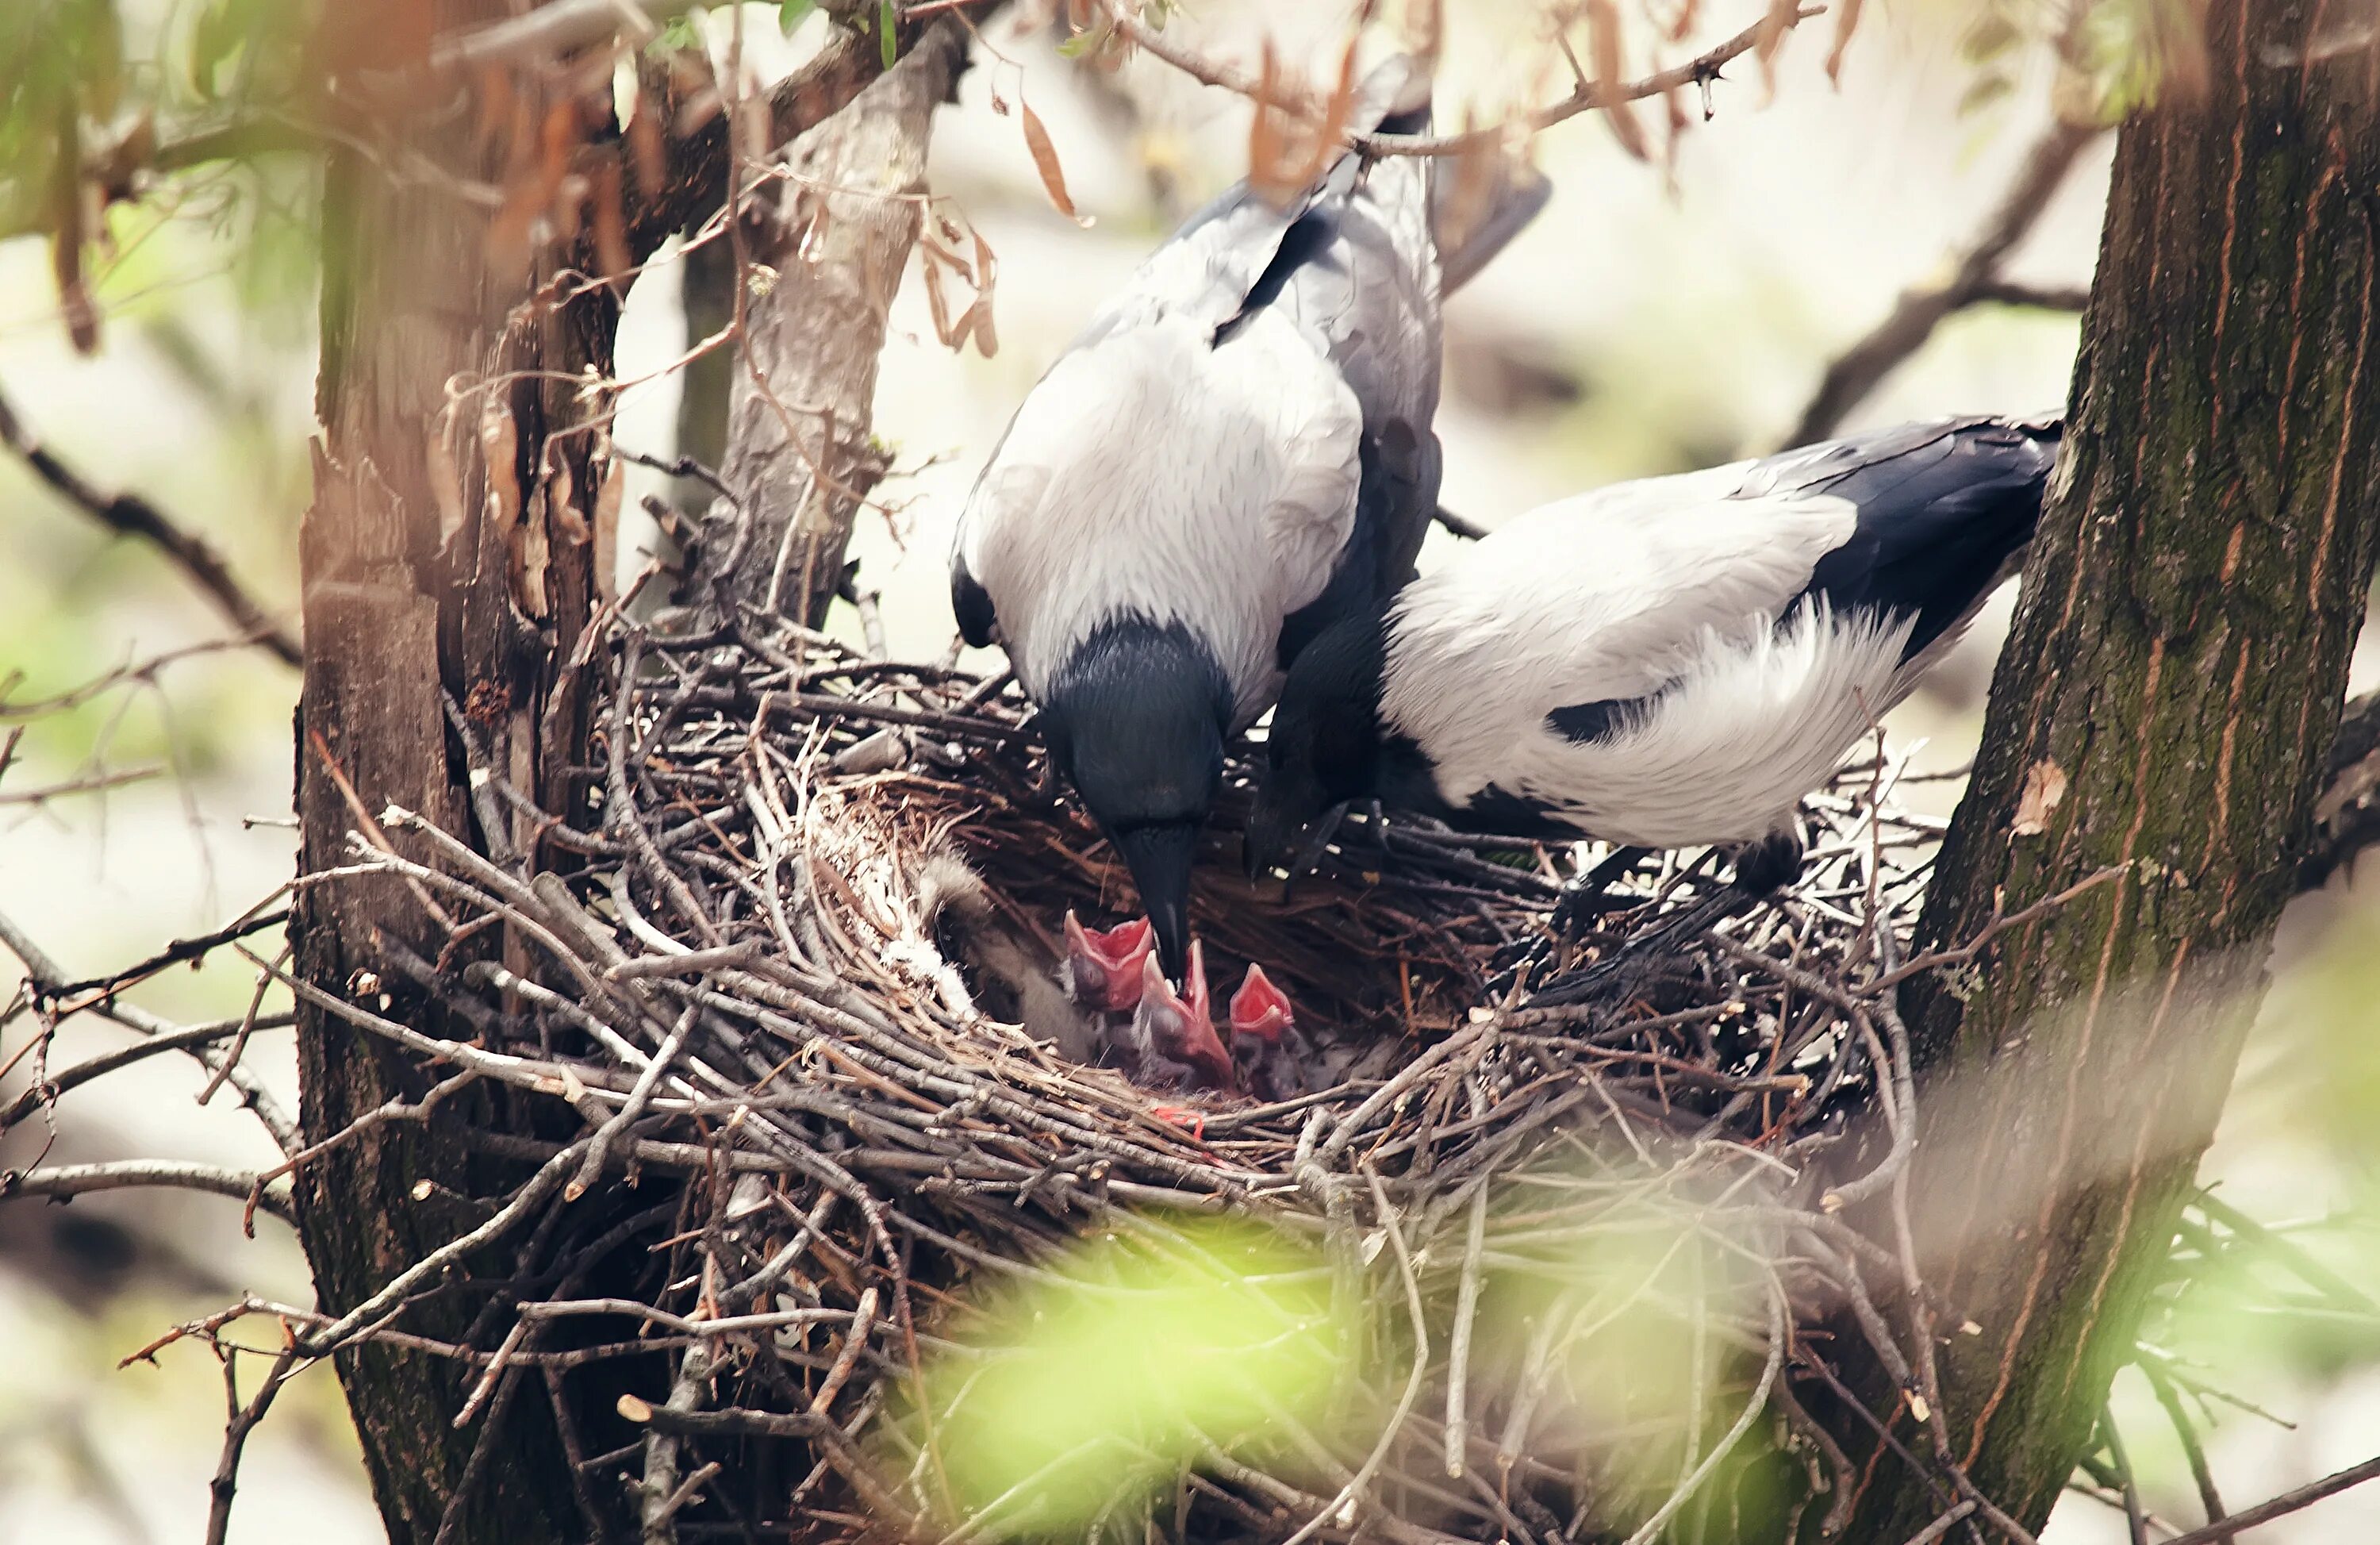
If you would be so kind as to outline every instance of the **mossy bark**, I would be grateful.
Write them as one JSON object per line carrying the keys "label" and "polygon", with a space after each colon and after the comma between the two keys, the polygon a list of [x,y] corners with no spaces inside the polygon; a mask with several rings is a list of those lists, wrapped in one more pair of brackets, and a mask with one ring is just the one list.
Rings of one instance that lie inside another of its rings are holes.
{"label": "mossy bark", "polygon": [[[1975,1487],[2029,1529],[2041,1527],[2086,1444],[2115,1370],[2124,1363],[2230,1080],[2335,730],[2380,520],[2380,379],[2374,379],[2375,246],[2380,244],[2380,42],[2318,0],[2214,0],[2206,18],[2211,79],[2203,94],[2173,89],[2122,128],[2067,447],[1993,693],[1981,757],[1942,856],[1920,942],[1949,944],[2110,867],[2119,873],[2037,921],[2002,933],[1969,973],[1914,985],[1903,1002],[1917,1046],[1922,1130],[1911,1206],[1925,1275],[1953,1309],[1938,1344],[1941,1408],[1919,1421],[1909,1392],[1865,1380],[1903,1444],[1961,1465]],[[1949,1503],[1854,1422],[1838,1429],[1864,1462],[1847,1539],[1898,1542],[1934,1522]]]}

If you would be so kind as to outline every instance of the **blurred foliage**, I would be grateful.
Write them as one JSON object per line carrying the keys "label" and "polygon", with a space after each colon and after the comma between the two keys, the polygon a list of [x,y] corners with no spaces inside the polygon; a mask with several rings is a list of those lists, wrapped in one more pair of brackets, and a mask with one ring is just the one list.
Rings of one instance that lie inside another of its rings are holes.
{"label": "blurred foliage", "polygon": [[1960,52],[1973,75],[1957,106],[1961,116],[1983,112],[2016,95],[2021,75],[2046,44],[2059,65],[2056,106],[2070,120],[2112,123],[2154,102],[2168,89],[2192,93],[2204,87],[2204,0],[1979,0],[1961,37]]}
{"label": "blurred foliage", "polygon": [[1269,1231],[1238,1222],[1180,1221],[1166,1248],[1111,1234],[1075,1248],[949,1332],[962,1348],[932,1358],[924,1377],[925,1411],[955,1512],[999,1536],[1074,1534],[1101,1515],[1139,1506],[1212,1448],[1242,1451],[1282,1417],[1310,1428],[1327,1426],[1343,1388],[1358,1326],[1334,1303],[1321,1258]]}

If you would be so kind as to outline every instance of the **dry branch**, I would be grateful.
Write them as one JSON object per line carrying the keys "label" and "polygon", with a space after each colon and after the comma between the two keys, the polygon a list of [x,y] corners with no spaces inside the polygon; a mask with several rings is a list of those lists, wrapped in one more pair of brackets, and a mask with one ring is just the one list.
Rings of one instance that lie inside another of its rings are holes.
{"label": "dry branch", "polygon": [[733,381],[724,480],[741,506],[713,517],[721,535],[705,542],[698,591],[733,596],[815,626],[841,585],[844,551],[861,503],[890,465],[869,433],[876,379],[890,307],[926,212],[925,168],[934,111],[947,98],[965,56],[966,33],[953,21],[935,26],[898,65],[831,117],[795,139],[742,206],[737,227],[739,363]]}
{"label": "dry branch", "polygon": [[[1348,134],[1343,142],[1369,155],[1456,156],[1503,149],[1516,134],[1535,134],[1589,111],[1621,109],[1632,103],[1719,80],[1723,67],[1774,38],[1779,25],[1789,28],[1824,13],[1823,6],[1786,7],[1685,62],[1626,82],[1603,82],[1583,78],[1566,97],[1522,115],[1515,121],[1448,135]],[[1227,90],[1265,105],[1302,116],[1314,113],[1317,105],[1268,88],[1263,79],[1239,67],[1213,59],[1142,20],[1134,0],[1100,0],[1107,19],[1122,38],[1203,84]]]}
{"label": "dry branch", "polygon": [[56,456],[19,417],[5,394],[0,394],[0,438],[42,481],[92,520],[118,535],[136,538],[152,545],[224,614],[245,638],[263,647],[290,666],[298,665],[301,656],[298,639],[252,597],[209,543],[136,494],[104,493]]}

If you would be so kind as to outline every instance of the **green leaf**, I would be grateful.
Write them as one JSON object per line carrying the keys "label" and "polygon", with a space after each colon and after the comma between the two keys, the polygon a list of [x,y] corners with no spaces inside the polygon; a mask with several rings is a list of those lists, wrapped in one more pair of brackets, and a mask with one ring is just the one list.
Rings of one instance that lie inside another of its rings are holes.
{"label": "green leaf", "polygon": [[1065,40],[1058,45],[1058,52],[1068,59],[1079,59],[1090,55],[1106,43],[1109,33],[1108,29],[1104,26],[1078,34]]}
{"label": "green leaf", "polygon": [[781,0],[778,9],[781,31],[789,37],[816,8],[815,0]]}
{"label": "green leaf", "polygon": [[894,67],[897,57],[897,35],[894,0],[880,0],[877,23],[882,66],[888,71]]}
{"label": "green leaf", "polygon": [[674,53],[693,50],[700,47],[700,38],[692,14],[682,14],[669,19],[647,45],[646,54],[656,57]]}

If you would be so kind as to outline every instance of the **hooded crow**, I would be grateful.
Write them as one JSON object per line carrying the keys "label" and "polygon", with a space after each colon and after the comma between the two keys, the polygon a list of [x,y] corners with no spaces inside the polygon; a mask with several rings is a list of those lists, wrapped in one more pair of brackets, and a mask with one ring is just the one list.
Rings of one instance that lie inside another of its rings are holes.
{"label": "hooded crow", "polygon": [[1305,823],[1339,802],[1367,797],[1477,832],[1597,839],[1645,847],[1735,845],[1739,887],[1764,892],[1793,877],[1802,860],[1797,803],[1832,773],[1855,740],[1909,692],[2025,554],[2061,436],[2058,422],[1967,419],[1910,425],[1695,473],[1628,482],[1548,505],[1509,523],[1369,614],[1337,623],[1295,663],[1276,712],[1247,850],[1251,874],[1283,860]]}
{"label": "hooded crow", "polygon": [[[974,490],[958,528],[953,564],[953,605],[968,643],[1002,642],[1038,715],[1054,762],[1132,871],[1166,973],[1179,979],[1187,968],[1189,878],[1196,842],[1221,775],[1224,745],[1272,704],[1290,660],[1333,621],[1367,613],[1408,577],[1436,502],[1440,454],[1431,425],[1439,394],[1440,262],[1432,229],[1432,164],[1426,158],[1336,157],[1300,197],[1279,206],[1243,182],[1191,220],[1149,258],[1026,396]],[[1395,58],[1366,79],[1351,117],[1354,128],[1413,131],[1427,124],[1427,82],[1410,60]],[[1510,190],[1459,256],[1471,272],[1544,201],[1543,179]]]}

